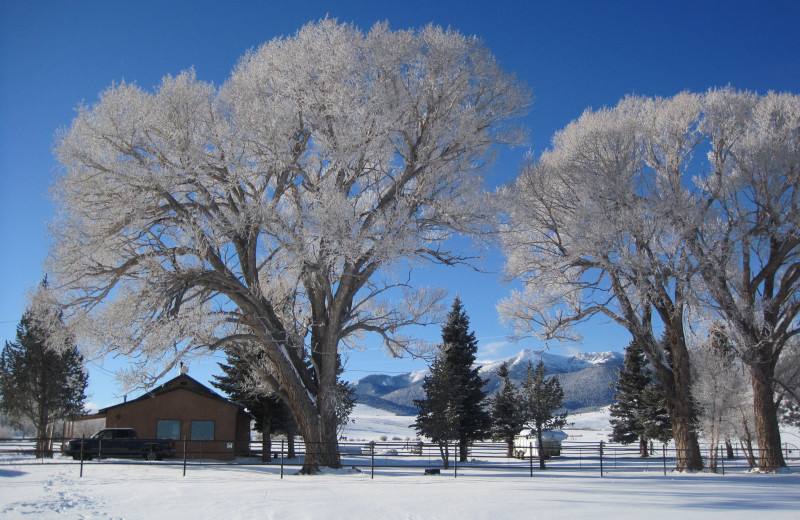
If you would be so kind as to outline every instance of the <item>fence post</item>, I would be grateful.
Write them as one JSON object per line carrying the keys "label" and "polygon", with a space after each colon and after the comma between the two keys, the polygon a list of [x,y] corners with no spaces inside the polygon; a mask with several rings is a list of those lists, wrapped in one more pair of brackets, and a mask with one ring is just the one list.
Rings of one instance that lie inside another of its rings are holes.
{"label": "fence post", "polygon": [[85,435],[85,434],[83,434],[81,440],[80,461],[80,478],[82,478],[83,474],[84,451]]}
{"label": "fence post", "polygon": [[600,476],[603,477],[603,459],[604,445],[604,441],[601,440],[599,444],[600,467]]}
{"label": "fence post", "polygon": [[666,466],[666,444],[662,444],[662,452],[663,472],[663,473],[665,477],[667,473]]}
{"label": "fence post", "polygon": [[460,447],[459,443],[455,443],[454,448],[454,457],[453,455],[454,463],[454,478],[457,478],[458,461],[460,456]]}
{"label": "fence post", "polygon": [[374,440],[370,442],[371,460],[371,479],[374,479],[374,466],[375,446],[375,442]]}
{"label": "fence post", "polygon": [[284,439],[282,439],[281,442],[281,461],[280,474],[280,478],[283,479],[284,469]]}
{"label": "fence post", "polygon": [[722,457],[721,460],[722,475],[724,476],[725,474],[725,457]]}
{"label": "fence post", "polygon": [[183,476],[185,477],[186,473],[187,459],[187,443],[186,436],[184,436],[183,449],[184,454],[183,459]]}
{"label": "fence post", "polygon": [[533,477],[533,450],[532,443],[533,442],[529,443],[529,455],[530,473],[530,477]]}

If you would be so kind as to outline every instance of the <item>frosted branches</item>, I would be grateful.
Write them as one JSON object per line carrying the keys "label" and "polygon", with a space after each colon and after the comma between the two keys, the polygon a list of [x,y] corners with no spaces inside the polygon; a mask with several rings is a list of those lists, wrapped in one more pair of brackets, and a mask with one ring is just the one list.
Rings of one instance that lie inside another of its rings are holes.
{"label": "frosted branches", "polygon": [[450,263],[465,261],[465,255],[450,251],[444,242],[454,234],[484,230],[488,214],[479,199],[485,167],[491,162],[493,145],[521,143],[524,136],[512,120],[529,105],[529,91],[499,67],[479,40],[431,26],[419,30],[395,31],[380,23],[367,33],[328,19],[304,27],[291,37],[275,40],[247,53],[220,88],[198,80],[192,70],[165,79],[152,93],[125,82],[107,89],[93,106],[81,108],[71,127],[60,134],[55,150],[64,169],[53,190],[58,209],[50,267],[60,288],[68,291],[69,311],[81,324],[81,333],[103,349],[163,360],[164,351],[183,356],[194,350],[226,345],[225,337],[247,335],[260,346],[280,384],[334,377],[332,357],[364,333],[375,333],[395,355],[414,346],[400,331],[405,326],[426,323],[437,313],[441,291],[410,291],[396,297],[407,282],[393,278],[392,269],[427,261]]}

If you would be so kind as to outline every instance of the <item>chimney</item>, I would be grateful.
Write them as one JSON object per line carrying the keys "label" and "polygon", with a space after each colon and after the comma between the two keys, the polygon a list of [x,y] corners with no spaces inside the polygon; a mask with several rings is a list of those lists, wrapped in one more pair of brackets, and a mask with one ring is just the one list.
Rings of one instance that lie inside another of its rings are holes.
{"label": "chimney", "polygon": [[189,367],[182,362],[180,362],[179,373],[179,375],[183,375],[188,373],[189,369]]}

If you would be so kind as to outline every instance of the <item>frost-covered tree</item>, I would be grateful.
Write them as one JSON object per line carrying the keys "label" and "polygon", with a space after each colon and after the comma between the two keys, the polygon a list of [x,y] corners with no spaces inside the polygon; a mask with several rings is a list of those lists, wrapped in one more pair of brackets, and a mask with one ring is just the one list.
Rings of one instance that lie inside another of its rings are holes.
{"label": "frost-covered tree", "polygon": [[258,376],[271,384],[290,408],[305,441],[322,448],[306,459],[305,472],[340,464],[336,433],[337,372],[340,352],[368,333],[377,335],[396,356],[416,347],[401,331],[403,326],[437,321],[442,291],[411,288],[407,269],[420,262],[458,263],[466,259],[448,247],[447,239],[455,233],[475,231],[483,226],[482,178],[497,145],[520,143],[524,136],[513,120],[529,105],[530,93],[514,76],[503,71],[479,39],[431,26],[419,30],[393,31],[379,23],[368,32],[328,19],[304,26],[294,36],[276,39],[246,54],[220,88],[198,80],[193,70],[165,79],[152,93],[125,82],[107,89],[95,105],[81,108],[71,127],[60,134],[55,149],[63,170],[53,190],[58,206],[51,262],[77,330],[105,352],[135,353],[143,362],[139,372],[157,376],[182,356],[223,349],[233,343],[250,345],[268,362]]}
{"label": "frost-covered tree", "polygon": [[[520,401],[525,423],[536,433],[539,450],[544,446],[542,434],[546,431],[561,428],[566,425],[567,414],[562,407],[564,393],[557,374],[548,379],[545,378],[546,368],[541,358],[534,371],[531,361],[527,364],[526,377],[522,384],[520,395]],[[540,454],[539,459],[539,468],[545,470],[545,457]]]}
{"label": "frost-covered tree", "polygon": [[[641,345],[665,390],[679,452],[679,468],[699,469],[701,460],[691,425],[692,407],[690,362],[686,345],[685,314],[692,306],[712,313],[750,374],[761,470],[772,471],[784,466],[776,410],[776,387],[788,387],[774,372],[787,343],[800,333],[800,211],[798,200],[800,169],[800,97],[788,94],[758,95],[726,88],[699,95],[683,93],[667,99],[626,98],[613,108],[588,112],[555,136],[552,149],[525,167],[510,194],[516,198],[506,239],[510,273],[525,279],[525,289],[502,304],[504,314],[521,327],[532,327],[545,336],[563,336],[569,326],[601,312],[627,328]],[[652,337],[653,325],[665,327],[673,363],[665,363],[665,348]]]}
{"label": "frost-covered tree", "polygon": [[524,427],[524,416],[521,407],[519,391],[511,380],[507,362],[503,362],[499,368],[497,374],[502,379],[501,388],[491,400],[491,412],[492,420],[491,433],[493,439],[505,442],[507,447],[507,457],[513,457],[514,440]]}
{"label": "frost-covered tree", "polygon": [[35,429],[37,438],[36,453],[37,458],[52,456],[52,429],[58,420],[73,419],[84,414],[85,391],[88,384],[88,376],[84,369],[84,360],[62,323],[60,315],[49,295],[45,282],[34,293],[31,303],[24,313],[16,331],[16,342],[6,342],[0,354],[0,410],[5,413],[12,424],[18,426],[29,420]]}
{"label": "frost-covered tree", "polygon": [[[700,470],[703,463],[693,423],[694,413],[691,392],[691,375],[684,326],[694,268],[677,232],[661,214],[672,211],[692,223],[697,217],[693,199],[682,191],[688,160],[700,138],[692,129],[701,108],[697,96],[682,94],[666,101],[627,97],[614,108],[588,111],[553,137],[552,147],[537,160],[529,156],[514,184],[500,193],[503,208],[508,208],[510,219],[501,236],[507,257],[507,273],[522,280],[524,289],[514,292],[498,306],[502,316],[514,326],[518,334],[535,334],[544,338],[579,340],[571,328],[599,313],[626,328],[644,351],[665,393],[678,453],[678,469]],[[663,326],[668,342],[659,341],[653,331]]]}
{"label": "frost-covered tree", "polygon": [[708,443],[708,466],[711,471],[717,471],[720,445],[724,442],[727,444],[731,439],[740,439],[746,452],[751,451],[752,437],[752,392],[749,387],[746,372],[740,360],[735,357],[730,341],[717,329],[712,329],[704,344],[691,352],[695,385],[693,393],[697,407],[698,414],[697,421],[699,431]]}
{"label": "frost-covered tree", "polygon": [[662,389],[653,378],[642,349],[635,342],[631,342],[626,348],[623,368],[619,370],[617,381],[611,385],[615,392],[614,396],[615,402],[610,407],[612,433],[610,437],[611,441],[627,444],[639,442],[640,457],[648,457],[648,441],[653,440],[668,441],[673,435]]}
{"label": "frost-covered tree", "polygon": [[751,381],[759,452],[759,470],[772,471],[784,466],[777,411],[776,385],[783,393],[790,383],[777,378],[776,369],[786,345],[800,334],[800,148],[800,95],[770,93],[762,96],[728,89],[709,91],[703,98],[703,117],[698,127],[710,144],[708,175],[698,177],[699,199],[704,212],[702,223],[687,222],[676,214],[668,215],[688,245],[703,281],[704,301],[722,320],[725,335],[730,339],[736,355],[748,369]]}
{"label": "frost-covered tree", "polygon": [[796,337],[787,345],[776,368],[776,379],[782,382],[776,390],[778,397],[779,415],[783,423],[795,427],[800,427],[800,338]]}

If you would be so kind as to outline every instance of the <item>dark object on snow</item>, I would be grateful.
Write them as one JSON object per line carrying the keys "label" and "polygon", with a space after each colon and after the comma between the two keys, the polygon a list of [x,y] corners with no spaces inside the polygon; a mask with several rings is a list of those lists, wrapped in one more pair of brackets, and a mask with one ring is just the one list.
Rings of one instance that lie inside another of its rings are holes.
{"label": "dark object on snow", "polygon": [[174,457],[175,453],[175,444],[173,440],[165,439],[139,439],[132,428],[107,428],[100,431],[88,439],[74,439],[69,441],[64,452],[69,456],[71,456],[76,460],[90,460],[96,457],[142,457],[147,460],[159,460]]}
{"label": "dark object on snow", "polygon": [[427,475],[440,475],[440,469],[436,468],[429,468],[424,470],[424,474]]}

